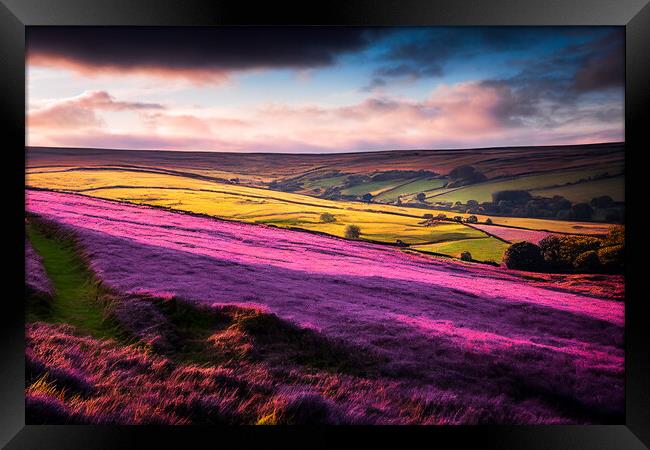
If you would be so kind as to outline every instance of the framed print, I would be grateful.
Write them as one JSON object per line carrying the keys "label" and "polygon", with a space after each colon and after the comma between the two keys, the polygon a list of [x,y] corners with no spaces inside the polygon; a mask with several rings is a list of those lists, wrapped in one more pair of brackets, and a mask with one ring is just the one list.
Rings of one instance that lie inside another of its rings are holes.
{"label": "framed print", "polygon": [[640,227],[632,218],[646,140],[649,8],[644,1],[536,3],[532,2],[331,2],[297,8],[202,2],[114,2],[2,2],[3,94],[9,188],[6,222],[12,232],[11,283],[18,294],[6,297],[3,445],[14,448],[94,448],[210,446],[216,437],[243,448],[262,442],[334,444],[352,434],[394,443],[416,438],[475,448],[648,448],[648,355],[639,279]]}

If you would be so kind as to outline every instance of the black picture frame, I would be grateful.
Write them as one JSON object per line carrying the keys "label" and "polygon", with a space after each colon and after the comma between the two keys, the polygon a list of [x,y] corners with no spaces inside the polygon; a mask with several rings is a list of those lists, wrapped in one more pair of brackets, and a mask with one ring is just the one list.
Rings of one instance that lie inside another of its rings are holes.
{"label": "black picture frame", "polygon": [[[9,184],[3,207],[6,250],[5,267],[11,289],[5,292],[0,330],[2,336],[0,374],[0,444],[10,449],[39,448],[193,448],[198,441],[210,446],[250,447],[253,440],[314,447],[346,440],[348,434],[361,434],[383,444],[407,445],[417,439],[432,446],[482,448],[580,449],[641,449],[650,447],[650,373],[647,316],[641,313],[647,298],[641,293],[643,262],[634,262],[642,253],[641,225],[632,219],[635,202],[640,201],[643,164],[641,160],[650,148],[648,128],[648,107],[650,101],[650,6],[647,0],[440,0],[335,0],[295,4],[274,2],[174,0],[0,0],[0,117],[5,129],[3,136],[3,157],[7,160],[2,178]],[[36,25],[185,25],[281,25],[621,25],[626,29],[626,90],[625,99],[627,260],[626,265],[626,415],[625,425],[539,426],[300,428],[242,427],[227,430],[203,427],[25,426],[24,399],[24,246],[20,236],[24,234],[25,61],[24,56],[25,27]]]}

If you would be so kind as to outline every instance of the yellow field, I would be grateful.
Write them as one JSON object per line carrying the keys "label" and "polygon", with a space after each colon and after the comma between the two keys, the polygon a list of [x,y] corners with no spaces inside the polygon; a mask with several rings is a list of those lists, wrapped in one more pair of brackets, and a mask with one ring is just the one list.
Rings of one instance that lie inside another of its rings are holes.
{"label": "yellow field", "polygon": [[[104,170],[41,171],[27,174],[27,186],[80,193],[95,197],[163,207],[176,210],[204,214],[225,219],[314,231],[342,237],[347,225],[358,225],[361,229],[361,239],[394,244],[398,239],[408,244],[423,246],[417,249],[456,256],[468,249],[477,260],[500,260],[504,250],[504,242],[489,238],[482,231],[457,223],[444,222],[434,226],[426,227],[420,224],[424,213],[436,214],[441,211],[389,205],[336,201],[296,194],[202,180],[184,176],[121,170]],[[603,227],[596,224],[586,224],[588,228],[575,231],[575,223],[534,219],[502,218],[492,217],[493,223],[537,229],[582,232]],[[323,223],[319,217],[326,212],[333,214],[336,219],[335,223]],[[468,216],[444,211],[449,216]],[[479,217],[483,221],[488,217]]]}

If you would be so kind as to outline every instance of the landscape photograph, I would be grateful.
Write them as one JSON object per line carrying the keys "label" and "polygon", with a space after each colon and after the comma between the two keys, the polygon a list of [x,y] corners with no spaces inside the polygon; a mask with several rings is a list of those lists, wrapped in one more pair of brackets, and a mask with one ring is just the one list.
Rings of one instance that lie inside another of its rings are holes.
{"label": "landscape photograph", "polygon": [[208,425],[353,425],[622,424],[625,418],[625,255],[624,27],[51,27],[31,26],[26,31],[25,262],[25,398],[26,424]]}

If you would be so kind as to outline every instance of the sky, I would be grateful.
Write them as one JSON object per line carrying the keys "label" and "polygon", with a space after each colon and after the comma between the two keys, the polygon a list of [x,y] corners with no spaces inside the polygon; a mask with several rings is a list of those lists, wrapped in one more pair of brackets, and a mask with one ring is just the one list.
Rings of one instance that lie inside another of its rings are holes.
{"label": "sky", "polygon": [[624,141],[624,29],[620,27],[240,27],[193,28],[97,27],[28,27],[26,40],[27,146],[245,152],[318,153],[387,150],[578,144]]}

